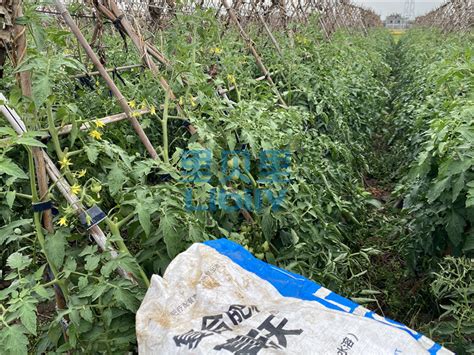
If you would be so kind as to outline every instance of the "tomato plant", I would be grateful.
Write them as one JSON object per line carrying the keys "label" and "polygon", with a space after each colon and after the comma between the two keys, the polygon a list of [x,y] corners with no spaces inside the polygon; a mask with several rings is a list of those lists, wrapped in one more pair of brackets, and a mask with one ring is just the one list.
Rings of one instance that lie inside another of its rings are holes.
{"label": "tomato plant", "polygon": [[[163,92],[155,75],[142,67],[114,73],[115,82],[133,110],[148,110],[137,118],[158,152],[158,159],[150,159],[127,120],[105,125],[98,119],[122,112],[100,76],[73,77],[90,67],[72,34],[56,26],[51,19],[36,15],[33,5],[25,10],[29,44],[25,61],[13,71],[7,71],[1,82],[9,105],[24,119],[29,133],[19,136],[2,121],[0,155],[0,208],[1,280],[0,337],[8,353],[63,351],[110,352],[135,351],[134,314],[144,294],[151,274],[162,274],[171,260],[193,243],[224,236],[243,245],[261,259],[314,279],[325,286],[375,308],[381,287],[372,284],[368,271],[382,251],[371,239],[385,221],[400,226],[388,218],[377,220],[386,209],[367,189],[366,180],[386,161],[371,154],[379,126],[391,125],[383,135],[391,134],[393,150],[386,155],[403,157],[403,164],[399,164],[399,178],[411,167],[398,188],[410,215],[404,228],[414,237],[409,249],[417,255],[468,255],[472,247],[472,122],[472,60],[469,51],[458,38],[435,50],[427,51],[428,36],[420,32],[409,35],[396,45],[385,30],[372,30],[368,35],[339,31],[328,41],[324,40],[314,17],[310,26],[293,26],[294,38],[285,30],[274,30],[283,52],[280,57],[256,26],[248,25],[248,31],[259,49],[287,106],[281,105],[267,81],[257,80],[259,69],[236,30],[218,21],[212,11],[197,10],[193,15],[178,13],[171,27],[146,34],[171,61],[170,70],[162,69],[177,99],[173,100]],[[210,181],[192,184],[194,204],[204,204],[212,189],[244,195],[266,185],[256,179],[261,150],[291,151],[288,185],[274,183],[273,190],[288,189],[280,209],[274,210],[267,205],[246,217],[241,211],[225,212],[221,210],[190,211],[186,207],[186,190],[191,184],[183,179],[182,159],[184,151],[207,149],[212,155]],[[48,195],[58,212],[54,218],[55,232],[49,233],[39,226],[40,214],[31,212],[31,202],[37,200],[32,153],[33,148],[44,148],[71,187],[70,192],[88,209],[98,205],[106,213],[100,225],[116,253],[99,251],[69,202],[50,184]],[[139,55],[130,48],[125,51],[121,37],[111,28],[106,27],[101,43],[107,50],[103,59],[110,68],[140,62]],[[22,95],[14,80],[15,73],[30,71],[33,88],[31,99]],[[245,180],[234,174],[227,182],[218,167],[225,163],[231,168],[244,168]],[[246,151],[252,163],[247,168],[241,158],[228,160],[224,151]],[[52,301],[55,288],[61,288],[66,303],[64,308],[55,310]],[[133,276],[126,280],[115,271],[119,266]],[[190,136],[185,127],[190,122],[199,132]],[[406,66],[395,64],[397,51]],[[433,63],[425,69],[422,61],[428,57]],[[70,127],[70,134],[60,134],[65,127]],[[88,40],[93,35],[85,30]]]}

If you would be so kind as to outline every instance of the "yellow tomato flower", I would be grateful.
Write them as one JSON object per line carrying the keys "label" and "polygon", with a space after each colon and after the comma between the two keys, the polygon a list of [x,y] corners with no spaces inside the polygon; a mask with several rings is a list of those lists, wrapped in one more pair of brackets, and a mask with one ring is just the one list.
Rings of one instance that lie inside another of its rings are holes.
{"label": "yellow tomato flower", "polygon": [[97,128],[101,128],[105,127],[105,125],[102,121],[98,120],[95,120],[95,124]]}
{"label": "yellow tomato flower", "polygon": [[72,187],[71,185],[71,193],[74,195],[78,195],[80,193],[81,189],[80,185],[76,184],[75,183]]}
{"label": "yellow tomato flower", "polygon": [[136,106],[136,101],[134,100],[132,100],[128,102],[128,104],[131,108],[135,108]]}
{"label": "yellow tomato flower", "polygon": [[59,226],[67,226],[68,220],[67,222],[67,218],[68,217],[64,216],[60,218],[58,222]]}
{"label": "yellow tomato flower", "polygon": [[135,118],[140,116],[140,113],[138,111],[134,111],[131,113],[131,117],[135,117]]}
{"label": "yellow tomato flower", "polygon": [[232,74],[228,74],[227,76],[227,80],[228,80],[230,84],[236,84],[236,79],[234,75]]}
{"label": "yellow tomato flower", "polygon": [[89,136],[97,140],[101,140],[102,138],[102,133],[100,133],[100,132],[96,130],[91,130],[93,131],[89,132]]}
{"label": "yellow tomato flower", "polygon": [[147,104],[146,101],[143,101],[140,106],[140,110],[141,108],[142,110],[147,108]]}
{"label": "yellow tomato flower", "polygon": [[76,175],[79,179],[80,178],[84,177],[87,171],[86,169],[83,169],[79,171]]}
{"label": "yellow tomato flower", "polygon": [[61,169],[67,168],[67,167],[72,165],[71,161],[70,161],[65,155],[59,162]]}
{"label": "yellow tomato flower", "polygon": [[179,105],[182,106],[183,106],[184,102],[184,98],[181,96],[179,99]]}
{"label": "yellow tomato flower", "polygon": [[192,96],[191,95],[189,100],[192,107],[196,107],[197,105],[195,98]]}
{"label": "yellow tomato flower", "polygon": [[222,53],[222,49],[218,47],[215,47],[210,49],[210,53],[213,54],[218,55]]}
{"label": "yellow tomato flower", "polygon": [[150,114],[152,115],[156,115],[156,111],[155,106],[152,105],[150,108]]}
{"label": "yellow tomato flower", "polygon": [[308,45],[310,42],[310,40],[304,36],[302,35],[297,35],[295,38],[297,43],[299,44]]}

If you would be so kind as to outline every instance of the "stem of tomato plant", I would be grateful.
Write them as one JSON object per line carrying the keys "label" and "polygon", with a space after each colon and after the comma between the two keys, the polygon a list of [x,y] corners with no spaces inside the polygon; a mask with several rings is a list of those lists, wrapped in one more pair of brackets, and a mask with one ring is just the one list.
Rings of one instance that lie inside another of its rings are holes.
{"label": "stem of tomato plant", "polygon": [[250,172],[246,169],[244,167],[243,171],[244,170],[246,176],[250,179],[253,186],[255,189],[257,186],[257,184],[254,178]]}
{"label": "stem of tomato plant", "polygon": [[[32,196],[30,195],[25,194],[16,192],[15,195],[17,197],[23,198],[25,199],[32,200]],[[0,196],[6,195],[8,193],[6,192],[0,192]]]}
{"label": "stem of tomato plant", "polygon": [[169,94],[167,91],[165,94],[165,100],[163,113],[163,117],[161,121],[162,128],[163,146],[163,158],[165,163],[169,165],[169,160],[168,133],[168,129],[167,124],[168,120],[169,102]]}
{"label": "stem of tomato plant", "polygon": [[64,154],[61,148],[59,140],[58,132],[55,126],[53,117],[52,106],[50,102],[48,102],[47,105],[47,116],[48,128],[51,138],[53,142],[56,153],[58,156],[59,160],[61,160],[64,158]]}
{"label": "stem of tomato plant", "polygon": [[[64,153],[61,147],[59,139],[58,131],[54,123],[54,121],[51,102],[47,101],[47,114],[48,130],[50,134],[51,138],[53,142],[54,148],[59,160],[61,160],[66,157],[66,159],[68,155]],[[73,176],[68,167],[65,167],[64,174],[70,183],[75,181]]]}
{"label": "stem of tomato plant", "polygon": [[129,221],[135,216],[135,212],[133,212],[131,213],[116,223],[117,227],[118,228],[120,229],[123,225]]}
{"label": "stem of tomato plant", "polygon": [[[128,255],[133,256],[132,255],[124,242],[119,230],[118,223],[114,223],[111,219],[107,217],[105,220],[106,223],[115,239],[120,252]],[[151,285],[150,284],[149,280],[144,271],[141,267],[138,262],[136,262],[140,275],[145,284],[147,288]]]}
{"label": "stem of tomato plant", "polygon": [[[45,238],[42,230],[42,226],[40,218],[40,214],[38,212],[34,212],[33,215],[34,223],[36,231],[37,239],[40,245],[42,252],[44,255],[52,273],[65,298],[67,299],[68,295],[67,289],[64,284],[63,281],[58,279],[58,271],[55,265],[51,261],[47,254],[45,246]],[[31,149],[28,148],[28,158],[30,179],[30,183],[33,203],[39,201],[38,195],[35,184],[36,178],[33,156]]]}
{"label": "stem of tomato plant", "polygon": [[83,154],[83,149],[78,149],[80,150],[71,151],[66,153],[67,157],[69,157],[81,154],[82,152]]}

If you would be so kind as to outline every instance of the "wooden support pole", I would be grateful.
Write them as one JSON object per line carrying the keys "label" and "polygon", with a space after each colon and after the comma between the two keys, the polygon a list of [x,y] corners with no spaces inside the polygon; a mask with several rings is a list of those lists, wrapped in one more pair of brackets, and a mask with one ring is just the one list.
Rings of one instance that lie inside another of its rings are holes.
{"label": "wooden support pole", "polygon": [[[64,177],[62,175],[48,155],[42,148],[38,148],[41,155],[45,163],[46,170],[49,176],[66,200],[68,202],[78,215],[85,212],[85,208],[81,201],[71,192],[71,187]],[[98,225],[97,225],[87,230],[102,251],[109,251],[112,258],[116,258],[120,255],[111,244],[107,240],[107,238],[104,233]],[[28,132],[26,126],[21,118],[14,109],[10,108],[5,104],[0,106],[0,111],[11,125],[18,135]],[[137,282],[131,273],[119,266],[117,268],[117,272],[126,279],[136,284]],[[0,92],[0,99],[3,101],[7,101],[5,97]]]}
{"label": "wooden support pole", "polygon": [[62,4],[61,0],[55,0],[56,7],[63,17],[67,25],[69,26],[83,48],[99,72],[118,101],[119,104],[131,123],[139,138],[152,158],[157,160],[158,155],[140,124],[136,118],[132,116],[132,111],[125,98],[122,94],[101,63],[99,59],[90,46],[80,30],[70,15],[66,7]]}
{"label": "wooden support pole", "polygon": [[[122,67],[113,68],[109,68],[105,69],[107,72],[124,71],[130,70],[130,69],[143,67],[143,65],[141,64],[133,64],[135,65],[120,66]],[[73,75],[70,76],[70,78],[80,78],[94,76],[100,75],[102,74],[98,71],[92,71],[94,72],[89,72]]]}
{"label": "wooden support pole", "polygon": [[258,18],[259,16],[260,21],[264,27],[271,40],[273,44],[280,56],[282,56],[282,52],[280,47],[277,41],[263,17],[259,12],[257,12]]}
{"label": "wooden support pole", "polygon": [[[115,2],[115,0],[108,0],[109,8],[98,2],[96,6],[97,10],[112,21],[116,21],[118,20],[123,27],[126,33],[132,40],[136,48],[141,54],[144,64],[151,70],[155,77],[157,77],[162,87],[169,97],[171,101],[175,102],[179,114],[184,116],[184,113],[182,109],[176,101],[176,97],[167,81],[163,76],[159,75],[159,69],[150,57],[150,55],[168,68],[171,67],[170,61],[151,44],[145,41],[138,35]],[[191,135],[197,133],[197,129],[193,125],[188,124],[187,129]]]}
{"label": "wooden support pole", "polygon": [[[39,202],[45,202],[49,200],[49,195],[48,178],[46,170],[45,161],[43,157],[41,149],[37,147],[31,147],[36,173],[36,177],[39,194]],[[20,65],[26,56],[27,48],[26,27],[17,23],[14,28],[15,45],[16,49],[14,54],[16,67]],[[26,97],[31,98],[32,94],[31,76],[29,71],[22,71],[17,74],[18,79],[22,93]],[[42,224],[49,235],[54,235],[54,229],[52,213],[51,209],[47,209],[42,212]],[[66,309],[66,299],[61,289],[58,285],[54,285],[55,300],[57,309]],[[14,19],[23,17],[22,5],[21,0],[14,1]],[[67,340],[68,336],[64,328],[63,335]]]}
{"label": "wooden support pole", "polygon": [[251,53],[254,57],[257,64],[262,73],[266,78],[266,79],[270,85],[278,99],[281,104],[286,107],[286,103],[281,96],[275,84],[272,79],[268,70],[262,61],[261,57],[256,50],[250,38],[245,31],[237,18],[235,13],[230,4],[227,0],[222,0],[223,4],[226,9],[229,16],[239,30],[241,36],[246,43]]}
{"label": "wooden support pole", "polygon": [[[117,114],[98,119],[97,120],[106,125],[112,123],[118,122],[126,119],[129,117],[124,113]],[[58,135],[68,135],[74,127],[70,124],[61,128],[57,128],[58,132]],[[87,122],[82,124],[79,128],[79,130],[84,131],[90,129],[93,124]],[[134,111],[134,116],[140,116],[148,113],[151,111],[148,109]],[[46,137],[50,135],[46,134]]]}
{"label": "wooden support pole", "polygon": [[[227,88],[218,89],[218,91],[219,95],[223,95],[235,89],[235,86],[230,86],[227,90]],[[256,81],[261,81],[266,80],[266,76],[261,76],[254,79]]]}

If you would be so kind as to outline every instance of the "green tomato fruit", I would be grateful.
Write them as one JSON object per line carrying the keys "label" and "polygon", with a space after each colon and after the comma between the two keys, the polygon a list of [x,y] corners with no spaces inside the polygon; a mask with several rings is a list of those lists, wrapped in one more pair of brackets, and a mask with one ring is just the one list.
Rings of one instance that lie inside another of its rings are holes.
{"label": "green tomato fruit", "polygon": [[236,157],[233,157],[227,161],[227,165],[229,169],[233,169],[241,164],[241,162],[240,158]]}
{"label": "green tomato fruit", "polygon": [[99,183],[95,182],[94,182],[91,187],[91,191],[95,193],[97,193],[101,191],[102,187]]}
{"label": "green tomato fruit", "polygon": [[231,177],[232,180],[234,181],[238,181],[240,178],[240,174],[238,172],[234,172]]}

